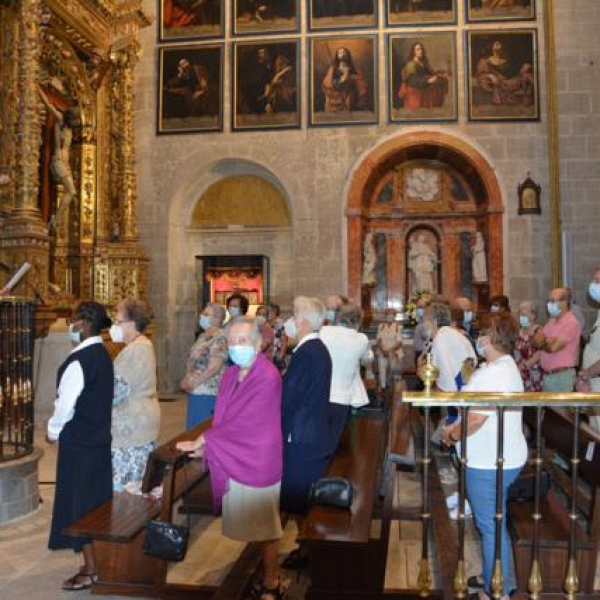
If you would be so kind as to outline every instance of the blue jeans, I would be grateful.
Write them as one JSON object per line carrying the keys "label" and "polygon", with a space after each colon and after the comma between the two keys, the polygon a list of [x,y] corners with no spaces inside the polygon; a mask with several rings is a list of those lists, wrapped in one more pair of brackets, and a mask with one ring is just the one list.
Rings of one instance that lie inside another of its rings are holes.
{"label": "blue jeans", "polygon": [[[485,591],[491,598],[491,584],[494,562],[496,498],[496,469],[483,469],[467,468],[466,479],[468,497],[472,510],[476,525],[482,537],[482,574],[485,584]],[[503,476],[502,510],[503,516],[501,531],[501,561],[504,586],[503,594],[508,594],[510,590],[510,559],[509,555],[510,549],[506,524],[506,508],[507,488],[516,480],[522,468],[504,469]]]}
{"label": "blue jeans", "polygon": [[216,396],[212,395],[202,395],[188,394],[188,399],[186,425],[186,429],[190,429],[195,426],[204,421],[213,415],[215,406]]}

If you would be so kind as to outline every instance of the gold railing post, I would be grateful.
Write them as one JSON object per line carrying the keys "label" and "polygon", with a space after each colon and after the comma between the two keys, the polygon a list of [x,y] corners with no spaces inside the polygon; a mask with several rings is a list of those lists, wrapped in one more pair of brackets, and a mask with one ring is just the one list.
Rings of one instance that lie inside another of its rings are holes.
{"label": "gold railing post", "polygon": [[532,516],[534,529],[533,530],[532,564],[528,584],[528,589],[531,596],[531,600],[538,600],[542,589],[542,579],[539,564],[539,544],[541,513],[540,509],[541,493],[540,495],[542,459],[541,448],[542,406],[536,406],[536,428],[535,451],[535,475],[534,498],[534,510]]}
{"label": "gold railing post", "polygon": [[465,541],[465,511],[466,489],[466,476],[467,460],[466,456],[467,446],[467,431],[465,425],[468,421],[469,408],[460,408],[461,422],[463,425],[461,428],[461,450],[460,455],[459,486],[458,535],[458,556],[457,567],[453,583],[455,596],[460,600],[466,597],[468,590],[465,562],[465,555],[464,551]]}
{"label": "gold railing post", "polygon": [[575,407],[573,413],[574,427],[572,444],[571,471],[571,496],[569,504],[570,508],[569,514],[571,521],[570,526],[569,549],[569,554],[567,570],[565,577],[565,584],[566,598],[569,600],[574,600],[579,589],[578,566],[575,548],[576,540],[577,516],[577,491],[579,459],[579,441],[580,411],[579,407]]}

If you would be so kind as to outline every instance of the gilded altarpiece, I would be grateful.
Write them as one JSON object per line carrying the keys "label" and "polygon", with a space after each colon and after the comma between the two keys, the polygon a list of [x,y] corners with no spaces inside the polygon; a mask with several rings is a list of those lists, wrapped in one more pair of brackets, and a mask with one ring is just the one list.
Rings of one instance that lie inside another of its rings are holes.
{"label": "gilded altarpiece", "polygon": [[126,296],[147,297],[147,261],[139,244],[135,225],[137,194],[135,170],[133,118],[134,105],[133,82],[140,51],[139,32],[151,22],[142,9],[142,1],[92,0],[14,0],[0,3],[0,111],[0,260],[6,272],[26,259],[34,267],[17,293],[42,298],[48,308],[70,305],[78,299],[92,299],[111,305]]}

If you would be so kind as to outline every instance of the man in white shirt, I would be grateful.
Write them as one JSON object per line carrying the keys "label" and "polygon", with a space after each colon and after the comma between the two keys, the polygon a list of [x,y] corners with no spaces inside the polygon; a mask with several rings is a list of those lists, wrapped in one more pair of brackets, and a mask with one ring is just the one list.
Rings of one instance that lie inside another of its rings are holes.
{"label": "man in white shirt", "polygon": [[347,304],[340,307],[335,324],[322,327],[320,331],[320,337],[330,353],[332,361],[332,371],[329,410],[329,423],[331,430],[331,438],[332,443],[331,454],[335,452],[346,423],[351,407],[358,408],[365,405],[369,402],[366,390],[360,375],[360,361],[372,359],[372,354],[367,336],[358,332],[361,319],[361,312],[358,306],[351,304]]}

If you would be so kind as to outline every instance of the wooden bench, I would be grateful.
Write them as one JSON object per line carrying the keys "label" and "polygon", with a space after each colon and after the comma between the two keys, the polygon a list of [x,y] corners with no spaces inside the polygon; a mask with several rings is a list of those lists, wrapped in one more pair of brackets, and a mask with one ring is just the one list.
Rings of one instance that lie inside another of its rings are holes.
{"label": "wooden bench", "polygon": [[349,480],[355,489],[351,510],[344,510],[327,507],[311,507],[298,536],[307,544],[309,556],[309,570],[311,583],[305,598],[312,600],[353,597],[365,599],[383,591],[389,534],[389,513],[391,509],[391,494],[386,494],[389,501],[387,519],[385,513],[378,532],[374,531],[374,513],[387,446],[387,416],[383,411],[375,412],[371,411],[366,416],[352,415],[341,439],[338,449],[324,476],[341,476]]}
{"label": "wooden bench", "polygon": [[[160,500],[133,495],[125,492],[115,493],[112,498],[65,529],[65,533],[72,536],[91,538],[98,578],[93,587],[93,593],[153,597],[201,598],[202,591],[196,586],[193,590],[178,586],[170,586],[166,584],[168,562],[144,555],[142,549],[148,519],[158,519],[171,522],[173,515],[173,506],[182,495],[185,487],[191,489],[209,476],[201,460],[188,461],[186,456],[175,449],[176,442],[196,438],[211,425],[209,420],[177,436],[153,451],[149,457],[142,487],[142,492],[148,492],[156,485],[163,483],[163,496]],[[205,590],[205,597],[212,597],[214,590]]]}
{"label": "wooden bench", "polygon": [[[570,416],[549,408],[544,411],[542,431],[546,467],[551,473],[555,488],[550,490],[541,503],[541,522],[539,538],[539,557],[543,591],[541,598],[562,597],[567,567],[571,520],[566,502],[571,496],[571,475],[554,463],[552,459],[558,455],[564,464],[570,465],[572,451],[574,422]],[[580,598],[598,598],[598,592],[592,593],[600,544],[600,435],[585,425],[581,425],[579,433],[579,486],[575,501],[579,512],[585,519],[578,522],[576,541]],[[531,564],[534,531],[532,502],[513,502],[509,505],[508,522],[513,541],[518,597],[526,597]],[[535,419],[531,418],[531,411],[527,411],[527,422],[535,431]]]}

